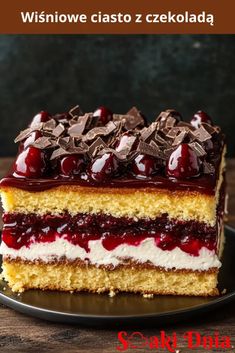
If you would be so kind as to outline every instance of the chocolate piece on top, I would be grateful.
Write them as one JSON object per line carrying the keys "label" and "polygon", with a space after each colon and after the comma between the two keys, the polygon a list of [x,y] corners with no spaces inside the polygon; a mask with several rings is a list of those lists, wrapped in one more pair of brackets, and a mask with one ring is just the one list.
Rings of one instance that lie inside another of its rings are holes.
{"label": "chocolate piece on top", "polygon": [[156,148],[153,146],[142,141],[140,141],[138,147],[137,146],[137,151],[141,154],[145,154],[150,155],[154,157],[159,157],[159,149],[158,147]]}
{"label": "chocolate piece on top", "polygon": [[53,131],[56,127],[56,122],[53,118],[47,121],[48,122],[43,123],[43,130],[49,131]]}
{"label": "chocolate piece on top", "polygon": [[65,128],[63,124],[61,123],[60,123],[53,129],[52,134],[57,138],[62,135],[65,130]]}
{"label": "chocolate piece on top", "polygon": [[71,127],[68,128],[68,134],[73,137],[76,137],[82,135],[85,129],[89,119],[90,119],[90,115],[91,114],[87,113],[83,116],[80,116],[75,123],[75,119]]}
{"label": "chocolate piece on top", "polygon": [[116,128],[117,127],[114,122],[110,121],[109,123],[102,127],[96,127],[88,131],[86,135],[84,136],[83,141],[90,141],[99,136],[106,136],[113,132]]}
{"label": "chocolate piece on top", "polygon": [[69,115],[71,115],[71,117],[76,117],[82,115],[82,111],[79,105],[76,105],[76,106],[69,110]]}
{"label": "chocolate piece on top", "polygon": [[45,149],[49,147],[53,147],[56,145],[47,137],[44,136],[40,137],[31,145],[40,149]]}
{"label": "chocolate piece on top", "polygon": [[189,144],[189,145],[194,151],[198,157],[202,157],[206,155],[207,154],[205,150],[202,146],[202,145],[197,142],[193,142]]}
{"label": "chocolate piece on top", "polygon": [[207,131],[201,124],[200,127],[193,132],[195,133],[193,133],[196,138],[199,142],[203,142],[208,140],[211,139],[211,136]]}
{"label": "chocolate piece on top", "polygon": [[199,160],[202,166],[200,172],[207,174],[213,174],[215,171],[211,161],[208,146],[210,146],[210,151],[214,148],[220,148],[218,144],[218,138],[212,139],[213,135],[220,134],[220,129],[216,126],[203,122],[197,127],[193,126],[187,122],[182,121],[180,114],[176,111],[171,109],[161,112],[156,121],[147,125],[144,118],[141,113],[136,107],[132,107],[126,114],[112,114],[110,120],[106,124],[102,124],[98,117],[91,113],[87,113],[82,116],[80,106],[76,106],[67,113],[59,114],[49,117],[49,120],[32,125],[17,136],[14,142],[22,142],[21,148],[24,148],[24,140],[37,130],[39,135],[35,142],[35,137],[31,137],[30,145],[42,150],[45,149],[47,154],[50,159],[57,159],[67,154],[82,154],[86,156],[87,165],[93,163],[94,159],[107,153],[111,153],[116,156],[118,160],[126,165],[139,155],[141,154],[153,157],[165,163],[173,152],[182,144],[188,145]]}
{"label": "chocolate piece on top", "polygon": [[101,139],[103,138],[97,137],[97,139],[89,146],[88,153],[91,157],[94,157],[98,152],[101,148],[107,148],[107,147],[106,143]]}
{"label": "chocolate piece on top", "polygon": [[125,114],[128,116],[130,116],[130,118],[126,119],[125,126],[125,127],[127,130],[131,130],[137,127],[137,126],[141,126],[141,127],[145,126],[145,120],[142,115],[140,111],[134,106]]}

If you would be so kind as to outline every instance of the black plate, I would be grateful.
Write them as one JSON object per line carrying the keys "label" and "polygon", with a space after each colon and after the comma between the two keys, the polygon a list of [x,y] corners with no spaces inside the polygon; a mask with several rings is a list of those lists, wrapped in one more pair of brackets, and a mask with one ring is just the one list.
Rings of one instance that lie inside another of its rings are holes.
{"label": "black plate", "polygon": [[16,310],[29,315],[48,320],[66,323],[77,323],[89,326],[103,325],[109,325],[113,323],[133,324],[162,323],[171,322],[190,317],[194,314],[205,312],[230,301],[235,298],[235,231],[226,226],[226,242],[225,249],[222,261],[223,265],[219,277],[219,290],[226,289],[226,294],[222,296],[209,298],[199,297],[167,296],[157,296],[152,299],[145,299],[141,295],[129,294],[119,294],[111,299],[106,293],[101,295],[85,293],[72,294],[68,293],[33,290],[27,291],[20,295],[12,292],[6,285],[4,281],[0,281],[0,302]]}

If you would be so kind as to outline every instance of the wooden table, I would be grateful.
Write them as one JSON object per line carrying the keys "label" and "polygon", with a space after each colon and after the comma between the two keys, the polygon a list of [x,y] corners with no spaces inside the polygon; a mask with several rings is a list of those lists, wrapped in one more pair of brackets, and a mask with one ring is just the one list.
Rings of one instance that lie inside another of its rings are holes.
{"label": "wooden table", "polygon": [[[125,328],[119,326],[118,321],[116,328],[107,330],[84,328],[78,326],[74,326],[52,323],[25,316],[5,307],[0,304],[0,352],[16,352],[35,353],[54,352],[58,353],[63,352],[67,353],[82,352],[92,353],[93,352],[117,352],[116,347],[119,343],[117,337],[117,332]],[[129,328],[126,332],[140,331],[147,336],[159,335],[160,330],[165,330],[168,335],[175,331],[179,337],[186,331],[191,330],[198,331],[203,335],[210,335],[215,331],[219,331],[220,335],[230,335],[234,347],[235,345],[235,303],[231,303],[219,309],[187,322],[176,324],[173,321],[171,326],[156,327],[145,329],[140,326]],[[228,224],[235,226],[235,160],[228,160],[228,191],[230,196],[229,209],[229,217]],[[11,158],[0,159],[0,177],[5,174],[12,160]],[[203,348],[192,350],[185,347],[185,344],[180,343],[180,352],[209,352],[209,350]],[[157,349],[145,349],[129,349],[125,352],[167,352],[167,350]],[[225,350],[221,349],[214,350],[214,352],[234,352],[234,348]]]}

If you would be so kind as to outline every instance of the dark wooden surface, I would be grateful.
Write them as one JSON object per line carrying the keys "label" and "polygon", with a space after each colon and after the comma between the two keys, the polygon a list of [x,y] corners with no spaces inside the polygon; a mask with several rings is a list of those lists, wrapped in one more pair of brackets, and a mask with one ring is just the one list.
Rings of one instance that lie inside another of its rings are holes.
{"label": "dark wooden surface", "polygon": [[[126,329],[121,327],[117,321],[116,329],[95,329],[52,323],[29,317],[19,313],[0,305],[0,352],[32,352],[36,353],[41,352],[63,352],[67,353],[82,352],[105,352],[109,353],[113,352],[117,352],[116,347],[119,343],[117,337],[117,332]],[[222,335],[230,335],[234,347],[235,343],[235,303],[231,303],[219,309],[195,319],[188,321],[166,326],[146,328],[141,327],[141,323],[135,327],[128,327],[127,332],[139,331],[148,336],[159,335],[160,330],[164,330],[169,334],[176,332],[179,338],[186,331],[191,330],[198,331],[203,335],[210,335],[217,331]],[[229,215],[228,224],[235,226],[235,160],[228,160],[228,190],[230,198],[229,205]],[[187,348],[184,343],[180,340],[179,346],[180,352],[208,352],[210,351],[202,348],[194,350]],[[0,176],[4,175],[12,159],[0,159]],[[143,349],[129,349],[125,352],[167,352],[166,350],[145,348]],[[213,352],[234,352],[235,347],[226,350],[220,349],[214,349]]]}

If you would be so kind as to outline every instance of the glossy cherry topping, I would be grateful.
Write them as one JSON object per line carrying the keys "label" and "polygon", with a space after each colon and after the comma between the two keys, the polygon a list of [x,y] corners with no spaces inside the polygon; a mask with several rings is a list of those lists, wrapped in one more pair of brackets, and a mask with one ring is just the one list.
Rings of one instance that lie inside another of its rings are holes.
{"label": "glossy cherry topping", "polygon": [[23,177],[32,178],[38,178],[42,177],[46,169],[45,155],[44,152],[39,149],[32,146],[30,146],[19,154],[17,157],[13,167],[14,173],[19,176]]}
{"label": "glossy cherry topping", "polygon": [[[83,113],[78,105],[66,113],[58,114],[51,116],[45,112],[41,112],[34,118],[31,126],[20,132],[14,141],[20,144],[19,151],[32,145],[41,150],[46,157],[47,167],[44,173],[35,173],[30,180],[31,173],[14,173],[9,175],[1,181],[1,187],[11,186],[32,191],[39,191],[62,185],[73,184],[85,186],[102,184],[102,187],[132,187],[136,188],[143,187],[188,190],[197,190],[204,193],[213,194],[219,173],[219,169],[224,143],[224,137],[218,126],[205,124],[197,128],[192,127],[189,123],[181,121],[181,116],[176,110],[170,110],[162,111],[155,121],[146,125],[139,109],[133,107],[125,114],[112,114],[106,107],[102,106],[93,113]],[[75,161],[75,157],[65,159],[63,157],[80,154],[84,164]],[[199,111],[201,120],[205,121],[205,113]],[[28,178],[19,178],[20,176],[28,174]],[[20,166],[18,169],[23,170]]]}
{"label": "glossy cherry topping", "polygon": [[67,155],[69,156],[64,156],[60,161],[60,170],[62,175],[69,176],[75,175],[80,173],[84,167],[84,159],[79,155]]}
{"label": "glossy cherry topping", "polygon": [[117,172],[118,168],[118,161],[116,157],[113,153],[105,153],[105,154],[97,158],[91,165],[89,171],[90,176],[95,180],[99,182],[102,182],[111,177],[113,174]]}
{"label": "glossy cherry topping", "polygon": [[160,168],[160,161],[152,156],[146,155],[140,154],[142,155],[137,156],[133,162],[131,167],[134,174],[140,176],[149,177],[155,174]]}
{"label": "glossy cherry topping", "polygon": [[42,137],[42,135],[40,131],[36,131],[32,132],[28,138],[24,141],[22,145],[23,149],[25,149],[34,143],[38,138]]}
{"label": "glossy cherry topping", "polygon": [[106,107],[105,106],[101,106],[95,110],[93,114],[94,117],[98,117],[99,118],[99,122],[103,125],[105,125],[110,121],[111,121],[113,113]]}
{"label": "glossy cherry topping", "polygon": [[168,160],[166,170],[167,168],[167,175],[178,179],[182,179],[194,177],[198,176],[200,171],[200,162],[195,152],[191,149],[189,145],[185,143],[183,143],[177,147],[175,151],[173,151]]}
{"label": "glossy cherry topping", "polygon": [[193,117],[190,122],[192,126],[196,127],[194,128],[199,128],[202,123],[212,124],[212,120],[210,116],[206,113],[203,111],[197,111],[193,116]]}
{"label": "glossy cherry topping", "polygon": [[51,119],[51,117],[49,113],[45,111],[42,111],[40,112],[34,116],[34,117],[32,121],[30,126],[34,126],[33,125],[46,122]]}

